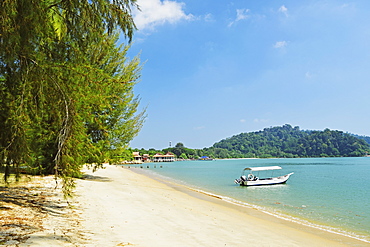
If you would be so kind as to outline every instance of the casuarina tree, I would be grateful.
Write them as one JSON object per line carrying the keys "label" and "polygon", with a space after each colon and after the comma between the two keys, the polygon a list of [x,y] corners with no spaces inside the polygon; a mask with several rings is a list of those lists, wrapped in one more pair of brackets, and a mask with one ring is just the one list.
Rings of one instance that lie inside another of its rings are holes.
{"label": "casuarina tree", "polygon": [[127,41],[131,41],[135,26],[131,13],[132,8],[138,8],[135,0],[13,0],[0,2],[0,164],[5,172],[5,181],[12,171],[18,176],[21,168],[37,174],[54,174],[63,179],[66,195],[74,185],[72,178],[79,175],[81,167],[87,163],[97,165],[112,160],[127,147],[129,142],[139,131],[145,118],[145,111],[138,112],[139,98],[134,95],[133,89],[140,77],[140,58],[127,59],[129,44],[117,45],[119,34],[125,36]]}

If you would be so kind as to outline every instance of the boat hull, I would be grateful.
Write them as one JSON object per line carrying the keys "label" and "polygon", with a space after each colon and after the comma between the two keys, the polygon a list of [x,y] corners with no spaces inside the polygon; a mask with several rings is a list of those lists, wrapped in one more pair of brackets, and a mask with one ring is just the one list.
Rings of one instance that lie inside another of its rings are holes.
{"label": "boat hull", "polygon": [[251,180],[247,180],[239,179],[234,182],[241,184],[239,185],[243,186],[256,186],[271,185],[282,184],[286,183],[289,178],[293,173],[291,173],[286,175],[277,177],[262,179]]}

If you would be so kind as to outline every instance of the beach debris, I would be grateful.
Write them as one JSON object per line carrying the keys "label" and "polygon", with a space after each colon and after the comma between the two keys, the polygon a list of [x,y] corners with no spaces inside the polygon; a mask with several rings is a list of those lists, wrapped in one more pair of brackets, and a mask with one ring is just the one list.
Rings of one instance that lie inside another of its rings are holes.
{"label": "beach debris", "polygon": [[120,243],[115,246],[125,246],[134,245],[128,242],[126,243]]}

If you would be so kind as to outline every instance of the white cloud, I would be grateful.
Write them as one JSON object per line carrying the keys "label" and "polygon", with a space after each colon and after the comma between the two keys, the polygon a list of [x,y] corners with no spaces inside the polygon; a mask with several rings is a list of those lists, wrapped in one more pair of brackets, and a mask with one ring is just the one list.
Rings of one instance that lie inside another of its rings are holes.
{"label": "white cloud", "polygon": [[283,5],[277,10],[287,16],[288,14],[288,9]]}
{"label": "white cloud", "polygon": [[249,14],[250,10],[248,9],[237,9],[236,12],[236,16],[235,20],[229,23],[228,27],[230,27],[237,22],[243,20],[247,19],[251,16]]}
{"label": "white cloud", "polygon": [[245,19],[249,18],[248,12],[251,10],[248,9],[239,9],[235,10],[237,11],[237,16],[236,21],[244,20]]}
{"label": "white cloud", "polygon": [[183,9],[185,5],[184,3],[180,2],[165,0],[164,1],[158,0],[138,0],[137,2],[141,10],[142,11],[134,11],[134,21],[136,25],[139,30],[149,29],[153,29],[157,26],[165,23],[169,23],[173,24],[178,22],[182,20],[192,20],[193,16],[190,14],[186,15]]}
{"label": "white cloud", "polygon": [[285,41],[277,41],[274,45],[273,47],[279,49],[277,48],[282,48],[286,47],[288,43]]}
{"label": "white cloud", "polygon": [[241,123],[245,123],[247,121],[245,119],[241,119],[240,121]]}
{"label": "white cloud", "polygon": [[214,20],[214,18],[212,14],[209,13],[204,16],[204,20],[207,22],[213,22]]}

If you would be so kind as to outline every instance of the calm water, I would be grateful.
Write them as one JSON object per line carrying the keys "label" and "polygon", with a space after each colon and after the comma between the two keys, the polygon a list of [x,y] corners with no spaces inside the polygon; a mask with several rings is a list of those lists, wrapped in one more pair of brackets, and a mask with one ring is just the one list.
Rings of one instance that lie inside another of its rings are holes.
{"label": "calm water", "polygon": [[[192,161],[186,161],[156,164],[157,168],[150,164],[151,169],[147,169],[149,172],[203,191],[222,196],[225,200],[258,207],[258,208],[287,219],[353,236],[370,242],[370,158],[363,157],[361,158],[319,158],[297,159],[260,159],[238,160]],[[282,185],[251,187],[243,187],[233,183],[234,179],[239,178],[244,167],[253,166],[270,166],[272,165],[282,166],[283,170],[275,171],[276,175],[294,172],[286,184]],[[164,168],[158,168],[160,164]]]}

